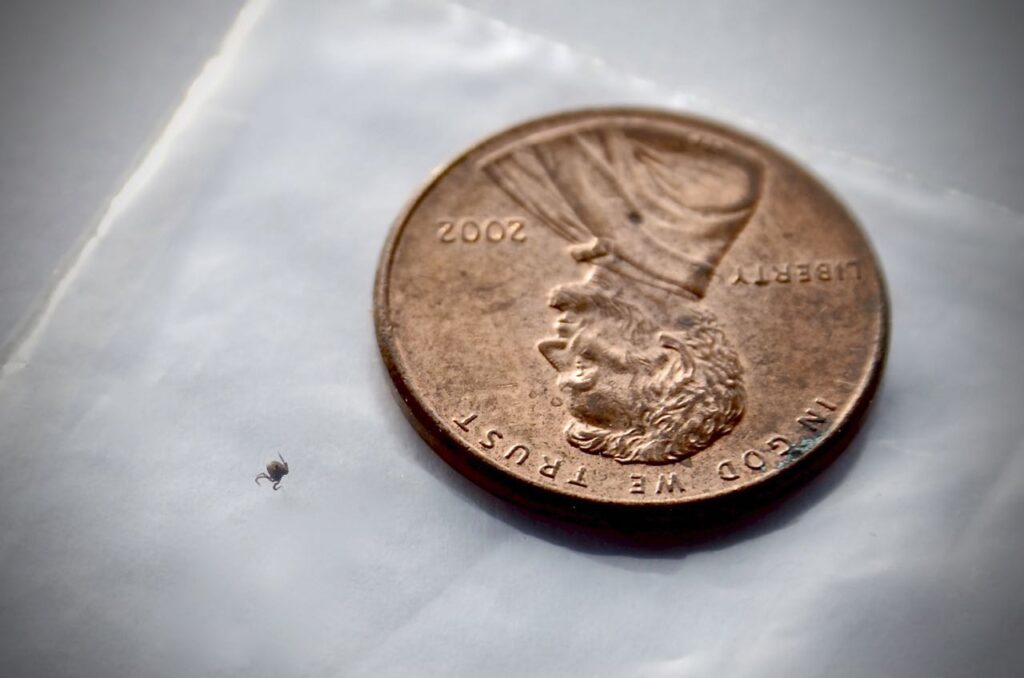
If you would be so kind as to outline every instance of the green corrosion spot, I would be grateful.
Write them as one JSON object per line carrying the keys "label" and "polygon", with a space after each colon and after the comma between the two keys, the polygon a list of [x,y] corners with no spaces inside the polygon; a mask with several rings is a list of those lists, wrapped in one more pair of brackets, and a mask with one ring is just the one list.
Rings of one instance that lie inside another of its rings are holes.
{"label": "green corrosion spot", "polygon": [[817,443],[821,437],[821,434],[805,437],[790,447],[786,454],[777,462],[777,469],[780,470],[784,469],[799,459],[811,450]]}

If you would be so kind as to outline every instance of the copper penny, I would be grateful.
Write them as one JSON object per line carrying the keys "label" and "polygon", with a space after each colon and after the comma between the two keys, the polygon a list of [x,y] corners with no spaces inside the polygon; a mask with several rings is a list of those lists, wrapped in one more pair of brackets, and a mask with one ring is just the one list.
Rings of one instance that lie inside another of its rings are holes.
{"label": "copper penny", "polygon": [[452,465],[494,491],[533,506],[588,517],[608,513],[660,515],[717,505],[737,497],[758,502],[840,451],[877,388],[887,344],[888,306],[879,266],[861,229],[831,193],[797,164],[764,143],[722,125],[669,112],[618,108],[578,111],[541,118],[501,132],[465,152],[437,174],[397,219],[380,261],[375,292],[377,338],[393,382],[421,435]]}

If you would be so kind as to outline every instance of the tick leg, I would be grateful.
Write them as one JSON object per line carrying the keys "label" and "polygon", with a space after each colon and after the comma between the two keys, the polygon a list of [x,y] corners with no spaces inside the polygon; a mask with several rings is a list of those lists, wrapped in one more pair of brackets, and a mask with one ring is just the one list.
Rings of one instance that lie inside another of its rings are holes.
{"label": "tick leg", "polygon": [[278,481],[273,484],[273,488],[275,491],[278,490],[281,482],[282,481]]}
{"label": "tick leg", "polygon": [[259,480],[262,479],[273,480],[265,473],[260,473],[255,477],[255,481],[258,486],[260,485]]}
{"label": "tick leg", "polygon": [[285,462],[281,453],[279,451],[279,457],[283,463],[287,466],[287,462]]}

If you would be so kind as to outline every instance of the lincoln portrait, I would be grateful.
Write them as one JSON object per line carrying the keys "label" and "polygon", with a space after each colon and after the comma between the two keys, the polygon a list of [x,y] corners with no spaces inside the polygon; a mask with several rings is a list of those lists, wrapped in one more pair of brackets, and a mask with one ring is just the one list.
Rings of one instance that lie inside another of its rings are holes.
{"label": "lincoln portrait", "polygon": [[608,457],[622,463],[664,464],[680,461],[704,449],[734,429],[743,416],[745,401],[742,362],[713,314],[701,304],[716,267],[754,213],[761,188],[761,165],[743,150],[707,134],[645,123],[632,125],[626,117],[621,122],[573,123],[520,140],[485,157],[480,168],[525,210],[567,243],[567,252],[585,269],[582,279],[553,287],[547,303],[556,315],[552,335],[540,339],[536,348],[555,371],[555,385],[564,394],[568,413],[565,434],[569,443],[583,452]]}

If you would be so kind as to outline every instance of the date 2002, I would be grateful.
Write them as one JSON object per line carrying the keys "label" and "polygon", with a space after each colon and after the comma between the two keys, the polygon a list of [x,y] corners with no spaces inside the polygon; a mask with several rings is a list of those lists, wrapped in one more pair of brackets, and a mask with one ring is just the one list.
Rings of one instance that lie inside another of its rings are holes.
{"label": "date 2002", "polygon": [[453,220],[445,220],[437,222],[437,231],[439,242],[447,244],[462,242],[471,244],[476,243],[490,243],[495,244],[503,242],[521,243],[526,241],[525,222],[521,219],[511,218],[507,219],[475,220],[471,219]]}

